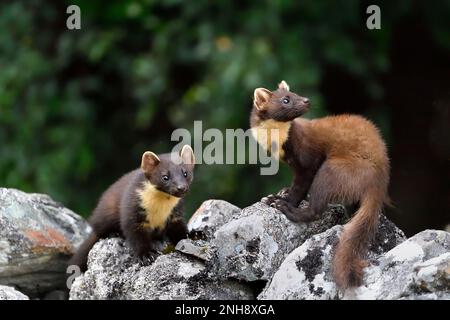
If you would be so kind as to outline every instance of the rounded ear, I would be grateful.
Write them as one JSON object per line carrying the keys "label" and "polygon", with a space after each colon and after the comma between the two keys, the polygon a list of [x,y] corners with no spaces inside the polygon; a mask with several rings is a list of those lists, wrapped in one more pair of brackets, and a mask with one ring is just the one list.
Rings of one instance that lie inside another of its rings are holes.
{"label": "rounded ear", "polygon": [[279,83],[278,87],[279,89],[283,89],[287,91],[291,90],[290,89],[288,84],[283,80]]}
{"label": "rounded ear", "polygon": [[159,158],[155,153],[148,151],[147,151],[143,154],[141,164],[141,169],[145,172],[150,172],[160,163],[160,159]]}
{"label": "rounded ear", "polygon": [[263,109],[265,104],[267,103],[272,95],[272,93],[270,90],[263,88],[256,88],[254,92],[254,103],[255,107],[259,110]]}
{"label": "rounded ear", "polygon": [[181,150],[180,152],[180,156],[182,161],[184,164],[192,166],[192,168],[194,167],[195,163],[195,156],[192,148],[188,145],[184,145]]}

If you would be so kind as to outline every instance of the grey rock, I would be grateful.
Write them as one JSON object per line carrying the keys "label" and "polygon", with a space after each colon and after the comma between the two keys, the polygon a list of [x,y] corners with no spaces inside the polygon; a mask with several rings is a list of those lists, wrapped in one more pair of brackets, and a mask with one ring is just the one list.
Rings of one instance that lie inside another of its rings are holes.
{"label": "grey rock", "polygon": [[314,234],[320,233],[345,220],[345,210],[342,206],[336,205],[329,206],[322,219],[308,224],[295,224],[291,222],[279,211],[260,202],[242,210],[238,216],[218,228],[211,242],[211,250],[209,263],[214,266],[218,278],[234,278],[247,281],[264,280],[270,280],[287,255]]}
{"label": "grey rock", "polygon": [[254,295],[249,288],[244,285],[232,280],[218,281],[210,278],[208,270],[202,262],[177,252],[159,256],[153,263],[142,261],[134,257],[121,238],[112,238],[99,241],[89,253],[88,264],[88,270],[82,275],[76,278],[71,288],[70,299],[74,300],[87,299],[181,299],[253,299]]}
{"label": "grey rock", "polygon": [[405,297],[400,298],[397,300],[450,300],[450,292],[439,292],[435,293],[417,293],[409,295]]}
{"label": "grey rock", "polygon": [[210,248],[209,242],[202,240],[183,239],[178,242],[178,243],[175,248],[176,250],[185,254],[193,256],[198,258],[202,260],[209,260]]}
{"label": "grey rock", "polygon": [[262,300],[287,300],[310,299],[337,299],[337,290],[330,273],[331,261],[331,252],[338,235],[342,232],[342,226],[338,225],[320,234],[313,236],[288,255],[271,280],[258,298]]}
{"label": "grey rock", "polygon": [[0,300],[29,300],[29,298],[27,296],[20,292],[16,290],[12,287],[0,285]]}
{"label": "grey rock", "polygon": [[437,257],[429,259],[421,263],[414,265],[413,282],[410,287],[415,292],[408,292],[409,296],[414,293],[434,293],[441,297],[444,294],[450,295],[450,251]]}
{"label": "grey rock", "polygon": [[[386,218],[382,217],[377,237],[369,252],[369,264],[364,273],[364,284],[357,288],[348,289],[344,292],[339,291],[334,284],[331,273],[331,260],[333,246],[342,230],[342,226],[336,226],[323,233],[314,236],[290,254],[283,263],[270,282],[257,299],[448,299],[450,290],[449,272],[450,254],[450,234],[443,231],[429,230],[424,231],[403,242],[402,233],[391,223]],[[386,235],[392,239],[385,242]]]}
{"label": "grey rock", "polygon": [[190,238],[181,240],[177,245],[176,248],[179,252],[193,256],[202,260],[209,260],[211,256],[211,246],[210,241],[214,238],[214,234],[218,228],[240,215],[241,209],[232,204],[222,200],[205,200],[202,204],[192,216],[187,224],[190,236]]}
{"label": "grey rock", "polygon": [[241,213],[241,209],[223,200],[206,200],[202,204],[192,216],[188,223],[188,230],[192,233],[202,234],[200,236],[206,240],[212,239],[216,230],[224,224],[228,222]]}
{"label": "grey rock", "polygon": [[412,297],[416,298],[421,295],[421,299],[436,299],[447,296],[450,291],[450,234],[444,231],[432,230],[425,230],[408,239],[408,240],[384,254],[378,260],[378,265],[372,265],[366,269],[365,276],[365,285],[345,293],[344,299],[396,299]]}
{"label": "grey rock", "polygon": [[211,256],[211,246],[210,242],[214,237],[215,231],[223,225],[228,222],[239,216],[241,212],[241,209],[223,200],[208,200],[203,202],[201,206],[197,210],[190,219],[187,225],[190,234],[190,238],[181,240],[176,246],[176,250],[203,260],[209,260]]}
{"label": "grey rock", "polygon": [[38,296],[52,290],[63,287],[65,283],[65,276],[66,262],[77,247],[84,239],[90,231],[90,227],[82,218],[60,204],[52,200],[49,196],[40,194],[29,194],[13,189],[0,188],[0,284],[14,286],[31,297]]}

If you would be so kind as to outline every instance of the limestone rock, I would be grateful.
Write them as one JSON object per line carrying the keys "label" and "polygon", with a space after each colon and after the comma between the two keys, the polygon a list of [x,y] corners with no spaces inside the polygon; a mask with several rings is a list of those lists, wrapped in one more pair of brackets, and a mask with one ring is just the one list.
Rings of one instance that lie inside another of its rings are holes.
{"label": "limestone rock", "polygon": [[52,200],[49,196],[40,194],[29,194],[13,189],[0,188],[0,284],[13,286],[30,296],[38,296],[55,289],[64,287],[66,274],[66,262],[77,247],[90,232],[90,228],[85,220],[60,204]]}
{"label": "limestone rock", "polygon": [[426,230],[405,241],[401,231],[383,216],[377,236],[370,250],[368,259],[371,264],[364,271],[364,284],[357,288],[348,289],[344,292],[340,292],[335,286],[331,273],[331,260],[333,247],[337,240],[338,235],[342,232],[342,226],[336,226],[323,233],[314,236],[290,254],[283,263],[257,299],[402,299],[448,299],[450,290],[450,234],[444,231],[432,230]]}
{"label": "limestone rock", "polygon": [[264,280],[270,280],[288,254],[313,235],[324,231],[344,221],[345,209],[340,205],[330,206],[321,219],[311,223],[296,224],[291,222],[279,211],[265,204],[259,202],[242,210],[237,217],[218,228],[211,243],[212,251],[211,264],[215,266],[218,277],[229,277],[247,281]]}
{"label": "limestone rock", "polygon": [[29,298],[27,296],[20,292],[16,290],[12,287],[0,285],[0,300],[29,300]]}
{"label": "limestone rock", "polygon": [[233,280],[218,281],[209,277],[208,271],[202,262],[177,252],[159,256],[153,263],[137,259],[130,251],[121,238],[112,238],[99,241],[93,248],[89,254],[88,269],[83,275],[75,279],[70,292],[70,299],[76,300],[83,299],[161,299],[175,300],[182,299],[206,299],[211,300],[220,299],[224,300],[233,299],[253,299],[254,295],[248,287]]}

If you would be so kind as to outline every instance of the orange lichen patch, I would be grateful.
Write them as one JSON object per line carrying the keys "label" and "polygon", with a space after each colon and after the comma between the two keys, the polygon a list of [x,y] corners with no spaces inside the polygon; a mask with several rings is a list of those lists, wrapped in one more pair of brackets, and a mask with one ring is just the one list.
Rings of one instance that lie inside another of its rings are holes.
{"label": "orange lichen patch", "polygon": [[37,253],[53,251],[58,251],[62,253],[72,253],[73,248],[69,241],[58,231],[52,228],[46,228],[44,231],[28,229],[24,231],[25,236],[33,243],[31,248],[33,252]]}

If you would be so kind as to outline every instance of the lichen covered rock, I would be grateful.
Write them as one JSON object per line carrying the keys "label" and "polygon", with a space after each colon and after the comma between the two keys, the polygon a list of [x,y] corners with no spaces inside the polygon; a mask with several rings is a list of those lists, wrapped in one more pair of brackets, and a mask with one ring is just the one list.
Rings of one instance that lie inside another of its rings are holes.
{"label": "lichen covered rock", "polygon": [[181,240],[176,246],[176,250],[206,261],[210,259],[211,255],[211,241],[214,239],[216,230],[226,223],[234,219],[240,215],[241,209],[223,200],[208,200],[203,203],[190,219],[187,225],[190,234],[190,238]]}
{"label": "lichen covered rock", "polygon": [[370,264],[364,271],[364,284],[357,288],[347,289],[344,293],[338,290],[333,280],[331,272],[331,260],[334,246],[342,230],[342,226],[336,226],[323,233],[314,236],[290,254],[283,263],[270,282],[257,299],[408,299],[447,299],[450,291],[449,271],[450,259],[450,234],[443,231],[430,230],[424,231],[405,241],[402,232],[382,216],[380,227],[375,240],[370,249],[368,259]]}
{"label": "lichen covered rock", "polygon": [[66,262],[77,247],[84,239],[90,231],[90,228],[85,220],[60,204],[52,200],[49,196],[40,194],[29,194],[13,189],[0,188],[0,284],[13,286],[32,297],[41,295],[54,289],[64,287],[66,274]]}
{"label": "lichen covered rock", "polygon": [[122,239],[114,238],[99,241],[93,248],[89,254],[88,269],[83,275],[75,279],[70,292],[70,299],[152,299],[206,299],[210,300],[221,299],[253,299],[254,295],[249,287],[232,280],[218,281],[210,277],[204,264],[200,261],[176,252],[160,256],[152,263],[140,260],[133,255]]}
{"label": "lichen covered rock", "polygon": [[188,225],[188,230],[192,233],[202,234],[200,236],[205,239],[212,239],[216,230],[224,224],[228,222],[241,213],[241,209],[223,200],[206,200],[202,204],[192,216],[189,220]]}
{"label": "lichen covered rock", "polygon": [[372,265],[366,269],[364,285],[352,291],[345,292],[344,299],[404,299],[410,297],[417,298],[422,295],[421,299],[435,299],[448,297],[450,290],[450,234],[444,231],[430,230],[426,230],[417,234],[378,258],[377,263]]}
{"label": "lichen covered rock", "polygon": [[216,269],[217,276],[224,278],[229,277],[247,281],[264,280],[270,280],[287,255],[314,234],[320,233],[345,220],[345,209],[340,205],[330,206],[321,219],[312,223],[295,224],[290,221],[279,211],[265,204],[259,202],[242,210],[239,215],[227,223],[218,228],[211,243],[212,251],[210,262]]}
{"label": "lichen covered rock", "polygon": [[87,271],[74,281],[70,294],[70,299],[254,299],[256,295],[258,299],[449,299],[449,287],[450,234],[443,231],[427,230],[407,240],[402,231],[382,214],[376,236],[369,249],[368,256],[369,267],[365,268],[364,285],[343,292],[337,289],[331,273],[333,251],[347,219],[344,208],[339,205],[331,205],[320,220],[306,224],[294,224],[277,210],[262,203],[257,203],[242,210],[224,201],[213,200],[205,202],[189,222],[190,238],[182,240],[176,245],[175,252],[164,250],[165,243],[160,246],[161,255],[153,262],[140,260],[133,255],[123,239],[115,238],[99,241],[90,252]]}

